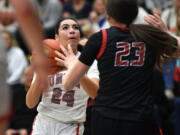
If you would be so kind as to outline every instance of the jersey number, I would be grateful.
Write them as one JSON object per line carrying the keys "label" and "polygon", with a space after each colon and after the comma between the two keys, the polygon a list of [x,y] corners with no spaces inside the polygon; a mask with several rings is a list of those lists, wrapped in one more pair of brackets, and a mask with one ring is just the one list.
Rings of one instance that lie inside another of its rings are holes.
{"label": "jersey number", "polygon": [[[122,42],[118,42],[116,46],[118,48],[123,49],[121,50],[116,52],[115,61],[115,66],[142,66],[144,65],[145,51],[145,46],[143,42],[133,42],[132,45],[130,43]],[[135,58],[134,56],[132,57],[136,59],[131,60],[127,59],[124,58],[127,58],[130,54],[131,47],[133,48],[137,48],[135,50]]]}
{"label": "jersey number", "polygon": [[[61,100],[67,103],[65,104],[70,107],[73,107],[74,103],[74,99],[75,91],[74,90],[70,90],[65,93],[62,95],[62,90],[59,88],[54,88],[53,91],[51,102],[56,104],[60,104]],[[62,100],[61,98],[62,96]]]}

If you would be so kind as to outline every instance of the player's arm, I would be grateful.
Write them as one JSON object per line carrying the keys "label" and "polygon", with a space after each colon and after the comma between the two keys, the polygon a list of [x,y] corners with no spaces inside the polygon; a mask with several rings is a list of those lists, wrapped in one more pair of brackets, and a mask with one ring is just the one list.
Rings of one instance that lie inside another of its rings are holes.
{"label": "player's arm", "polygon": [[83,78],[85,74],[85,72],[86,74],[89,68],[90,67],[86,65],[81,62],[77,59],[74,63],[69,69],[68,67],[68,70],[66,74],[63,79],[63,85],[66,90],[71,89],[77,84],[78,84],[78,82],[82,79],[83,82],[83,79],[87,79],[88,78]]}
{"label": "player's arm", "polygon": [[33,7],[31,2],[29,1],[31,0],[10,0],[10,1],[12,5],[15,10],[16,19],[17,19],[21,30],[23,33],[23,35],[27,42],[30,48],[32,49],[32,48],[38,51],[38,52],[42,52],[42,48],[41,43],[43,39],[43,34],[41,26],[40,21],[36,12],[35,11],[34,7]]}
{"label": "player's arm", "polygon": [[178,49],[180,52],[180,37],[176,36],[171,33],[169,33],[167,26],[165,24],[158,14],[153,14],[155,15],[149,15],[144,17],[144,20],[149,24],[166,32],[170,34],[171,34],[171,36],[175,37],[177,39],[178,43]]}
{"label": "player's arm", "polygon": [[90,78],[86,75],[84,75],[80,81],[80,84],[89,96],[93,99],[96,97],[98,89],[99,89],[99,79],[97,78]]}
{"label": "player's arm", "polygon": [[[80,82],[80,83],[83,88],[91,98],[95,98],[97,94],[97,91],[99,87],[99,79],[97,78],[90,78],[84,74],[88,72],[89,67],[84,64],[80,62],[74,54],[69,44],[68,46],[68,50],[67,50],[62,46],[60,45],[62,52],[63,50],[64,56],[62,53],[55,51],[59,58],[56,57],[55,59],[58,63],[59,66],[64,66],[69,70],[67,71],[71,70],[73,72],[68,72],[68,74],[64,75],[67,77],[63,78],[63,82],[65,82],[71,78],[72,79],[74,78],[72,78],[78,71],[78,73],[83,71],[83,73],[81,77],[76,80],[78,81],[73,81],[73,83],[69,88],[69,84],[68,84],[65,86],[63,87],[67,90],[72,89],[74,86]],[[81,69],[81,64],[83,65]],[[70,69],[73,68],[72,70]],[[68,85],[68,87],[66,86]]]}
{"label": "player's arm", "polygon": [[31,109],[32,108],[34,108],[39,102],[39,98],[40,100],[41,94],[43,89],[42,82],[39,76],[37,75],[34,82],[32,83],[26,95],[26,103],[27,107]]}
{"label": "player's arm", "polygon": [[34,67],[37,73],[38,72],[39,72],[42,82],[46,88],[48,87],[47,78],[47,71],[46,67],[47,63],[46,58],[43,56],[45,55],[43,51],[42,45],[42,41],[44,37],[40,21],[30,0],[10,0],[11,3],[15,10],[15,15],[20,27],[20,29],[23,34],[22,34],[26,41],[28,45],[31,50],[34,50],[39,53],[37,53],[36,59],[34,63]]}

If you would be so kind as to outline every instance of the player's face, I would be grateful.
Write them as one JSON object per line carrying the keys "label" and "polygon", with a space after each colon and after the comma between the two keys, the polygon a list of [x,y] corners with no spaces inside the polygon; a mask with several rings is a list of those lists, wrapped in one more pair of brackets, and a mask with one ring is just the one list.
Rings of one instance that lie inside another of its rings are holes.
{"label": "player's face", "polygon": [[80,35],[79,26],[74,20],[68,19],[63,21],[62,21],[59,28],[59,34],[57,38],[57,39],[60,43],[61,44],[65,47],[67,47],[68,44],[70,44],[72,48],[75,53],[77,52],[77,46],[80,39]]}
{"label": "player's face", "polygon": [[12,39],[10,35],[8,33],[4,32],[3,31],[2,36],[3,37],[6,47],[9,48],[10,48],[12,44]]}

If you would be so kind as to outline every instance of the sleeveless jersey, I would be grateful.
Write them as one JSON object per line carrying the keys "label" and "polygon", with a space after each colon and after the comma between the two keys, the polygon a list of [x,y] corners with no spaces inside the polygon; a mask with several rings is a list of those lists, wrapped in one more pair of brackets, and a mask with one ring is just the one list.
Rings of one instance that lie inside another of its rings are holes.
{"label": "sleeveless jersey", "polygon": [[117,25],[105,30],[99,32],[90,37],[79,59],[83,63],[90,66],[96,58],[98,62],[98,69],[100,73],[100,86],[97,97],[95,99],[93,107],[96,110],[106,117],[123,120],[131,120],[142,121],[149,118],[152,114],[152,102],[151,89],[153,69],[156,59],[155,55],[149,46],[144,43],[140,41],[135,41],[131,35],[129,29],[123,26]]}
{"label": "sleeveless jersey", "polygon": [[[67,90],[69,91],[64,90],[62,83],[62,79],[64,75],[65,75],[67,71],[63,71],[54,75],[50,75],[48,76],[49,80],[49,86],[50,84],[48,91],[46,95],[43,95],[42,100],[38,106],[38,108],[37,109],[40,114],[48,117],[52,119],[57,120],[64,123],[81,123],[85,121],[86,113],[86,109],[88,97],[87,93],[86,93],[80,85],[81,84],[76,85],[72,90]],[[98,75],[97,67],[96,62],[92,68],[90,73],[89,71],[87,75],[91,78],[99,78],[99,73]]]}

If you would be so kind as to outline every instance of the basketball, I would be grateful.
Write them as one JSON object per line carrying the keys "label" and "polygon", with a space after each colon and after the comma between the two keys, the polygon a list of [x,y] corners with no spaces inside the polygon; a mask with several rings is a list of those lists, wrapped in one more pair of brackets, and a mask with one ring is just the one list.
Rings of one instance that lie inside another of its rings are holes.
{"label": "basketball", "polygon": [[[43,41],[43,45],[44,51],[47,57],[48,65],[48,74],[52,75],[57,73],[58,72],[59,72],[66,69],[67,68],[57,65],[57,61],[53,58],[58,57],[56,53],[54,52],[55,50],[60,51],[62,50],[60,48],[57,41],[53,39],[46,39],[44,40]],[[36,52],[32,52],[32,55],[30,59],[31,63],[33,60],[33,58],[34,60],[36,56]]]}
{"label": "basketball", "polygon": [[59,45],[57,41],[53,39],[46,39],[43,41],[43,45],[45,53],[47,57],[48,63],[48,70],[49,74],[54,74],[65,69],[65,67],[61,67],[57,65],[57,61],[53,58],[58,57],[56,53],[54,52],[55,50],[60,51],[61,51]]}

